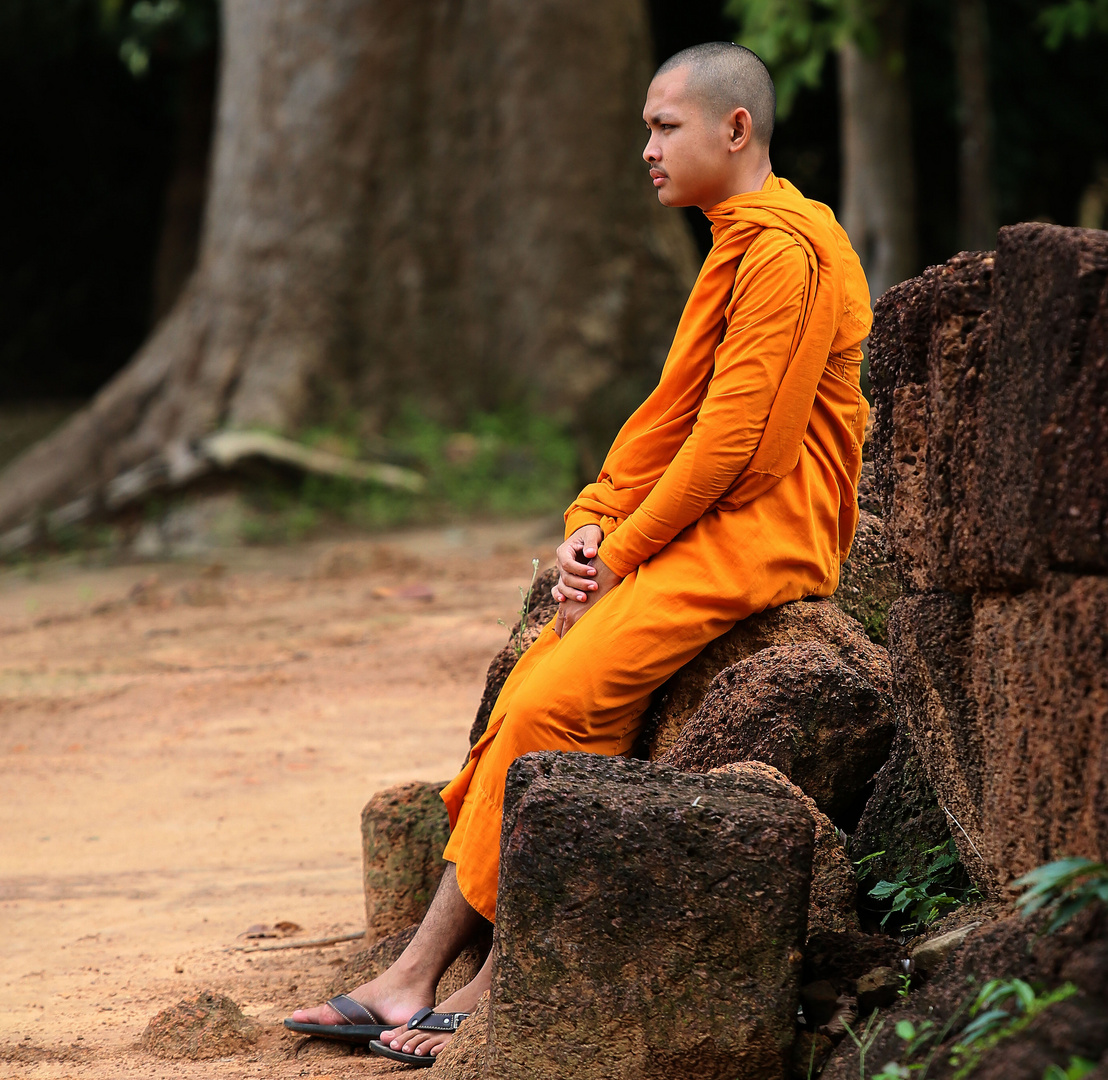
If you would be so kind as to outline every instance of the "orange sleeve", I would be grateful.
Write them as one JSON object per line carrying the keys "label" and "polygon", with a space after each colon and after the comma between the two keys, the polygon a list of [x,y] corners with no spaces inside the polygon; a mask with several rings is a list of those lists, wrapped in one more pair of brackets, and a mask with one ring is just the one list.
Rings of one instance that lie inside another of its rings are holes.
{"label": "orange sleeve", "polygon": [[800,335],[809,266],[806,255],[793,238],[783,231],[767,229],[751,244],[740,265],[727,315],[727,328],[715,354],[713,375],[692,431],[647,498],[600,546],[600,559],[622,577],[663,548],[683,529],[696,521],[729,490],[750,461],[760,441],[777,392]]}

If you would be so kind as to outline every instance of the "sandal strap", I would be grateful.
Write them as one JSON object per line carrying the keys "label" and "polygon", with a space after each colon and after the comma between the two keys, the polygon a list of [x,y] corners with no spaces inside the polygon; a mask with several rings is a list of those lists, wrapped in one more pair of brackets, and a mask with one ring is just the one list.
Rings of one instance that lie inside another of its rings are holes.
{"label": "sandal strap", "polygon": [[435,1012],[430,1008],[424,1007],[411,1017],[406,1027],[411,1030],[442,1032],[455,1032],[470,1014],[462,1012],[454,1013],[441,1013]]}
{"label": "sandal strap", "polygon": [[374,1014],[359,1002],[345,994],[340,994],[329,1000],[327,1004],[342,1016],[349,1025],[376,1024],[381,1022]]}

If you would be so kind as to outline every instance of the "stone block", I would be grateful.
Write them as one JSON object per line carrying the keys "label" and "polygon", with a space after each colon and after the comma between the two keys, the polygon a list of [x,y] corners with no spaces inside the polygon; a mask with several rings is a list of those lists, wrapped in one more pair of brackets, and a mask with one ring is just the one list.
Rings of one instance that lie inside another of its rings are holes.
{"label": "stone block", "polygon": [[1055,572],[1108,573],[1108,233],[1027,222],[1000,230],[996,254],[964,253],[887,292],[878,303],[871,345],[871,373],[875,397],[875,466],[887,524],[887,542],[907,588],[916,591],[1026,588]]}
{"label": "stone block", "polygon": [[700,707],[714,679],[725,669],[764,650],[777,646],[819,642],[850,664],[876,670],[881,667],[883,652],[868,640],[862,626],[827,599],[789,603],[747,618],[710,644],[659,688],[645,717],[636,755],[658,761],[677,740],[685,725]]}
{"label": "stone block", "polygon": [[412,782],[376,793],[364,807],[361,817],[364,885],[367,923],[367,947],[423,919],[446,865],[441,857],[449,835],[448,815],[439,795],[445,783]]}
{"label": "stone block", "polygon": [[841,932],[861,929],[856,908],[857,884],[854,870],[837,830],[828,817],[820,811],[814,801],[777,769],[760,761],[743,761],[712,770],[712,774],[722,774],[735,778],[746,792],[774,796],[791,795],[805,806],[812,818],[815,831],[814,840],[812,875],[808,915],[808,935],[823,932]]}
{"label": "stone block", "polygon": [[978,387],[977,374],[988,348],[994,259],[991,253],[963,253],[888,291],[877,303],[870,352],[871,378],[874,389],[874,453],[877,485],[884,507],[887,546],[907,587],[919,591],[962,584],[970,568],[952,559],[951,546],[956,511],[965,505],[968,479],[958,466],[973,462],[974,418]]}
{"label": "stone block", "polygon": [[986,895],[995,895],[1016,876],[1053,859],[1078,855],[1108,859],[1108,578],[1049,574],[1041,587],[1016,594],[982,594],[974,600],[942,594],[903,598],[892,607],[891,643],[898,696],[919,754],[940,802],[958,821],[951,831],[968,872]]}
{"label": "stone block", "polygon": [[900,723],[888,759],[877,773],[874,790],[849,844],[850,858],[855,862],[866,858],[864,882],[867,889],[881,879],[891,880],[905,867],[918,874],[923,872],[933,856],[923,856],[924,852],[947,841],[951,834],[948,818],[938,803],[937,797],[915,749],[906,725]]}
{"label": "stone block", "polygon": [[964,866],[977,887],[987,895],[996,896],[998,887],[995,869],[985,862],[976,844],[982,837],[981,806],[985,758],[973,687],[973,609],[970,597],[938,593],[900,598],[890,609],[890,647],[898,711],[904,718],[914,746],[940,805],[958,821],[951,829]]}
{"label": "stone block", "polygon": [[841,568],[839,584],[831,599],[844,613],[861,624],[870,639],[881,646],[887,645],[887,621],[889,608],[901,592],[899,577],[885,544],[883,520],[864,509],[860,511],[858,525],[848,558]]}
{"label": "stone block", "polygon": [[891,674],[887,654],[858,633],[866,647],[849,656],[816,641],[766,649],[726,669],[715,678],[699,709],[660,760],[686,771],[705,771],[737,761],[758,760],[776,767],[813,799],[832,820],[852,829],[862,812],[871,779],[887,758],[895,731]]}
{"label": "stone block", "polygon": [[1016,595],[985,595],[975,601],[974,624],[973,683],[985,761],[981,787],[982,841],[976,845],[1004,882],[1045,862],[1073,855],[1108,861],[1108,578],[1049,575],[1041,588]]}
{"label": "stone block", "polygon": [[973,540],[986,548],[999,578],[1015,583],[1039,582],[1051,570],[1102,574],[1108,572],[1108,232],[1029,223],[1002,229],[998,237],[991,341],[981,379],[974,464],[980,475],[980,535]]}
{"label": "stone block", "polygon": [[511,767],[506,786],[489,1028],[489,1076],[501,1080],[589,1080],[612,1077],[782,1080],[793,1041],[813,846],[813,827],[809,811],[793,797],[750,794],[731,776],[683,774],[659,764],[581,754],[527,754]]}

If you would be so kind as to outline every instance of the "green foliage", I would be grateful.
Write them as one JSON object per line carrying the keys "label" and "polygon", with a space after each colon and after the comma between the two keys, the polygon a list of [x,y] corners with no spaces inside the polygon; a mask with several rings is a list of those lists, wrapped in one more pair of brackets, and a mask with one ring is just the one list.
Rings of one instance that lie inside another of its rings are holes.
{"label": "green foliage", "polygon": [[800,90],[818,87],[828,54],[835,51],[847,40],[853,38],[869,50],[876,46],[876,35],[871,16],[872,0],[726,0],[724,13],[734,19],[740,28],[735,40],[759,55],[773,73],[776,88],[779,120],[787,117]]}
{"label": "green foliage", "polygon": [[[985,1055],[1001,1042],[1025,1030],[1037,1016],[1053,1005],[1079,992],[1072,983],[1066,983],[1052,991],[1044,993],[1041,986],[1036,987],[1018,978],[1009,980],[993,979],[982,987],[970,1008],[971,1021],[962,1032],[950,1055],[949,1063],[957,1069],[951,1080],[966,1080],[976,1069]],[[1001,1007],[1006,1002],[1012,1009]]]}
{"label": "green foliage", "polygon": [[1044,908],[1054,914],[1044,933],[1053,933],[1070,921],[1074,916],[1096,901],[1108,904],[1108,865],[1080,857],[1060,860],[1036,868],[1015,881],[1013,887],[1028,889],[1015,903],[1025,918]]}
{"label": "green foliage", "polygon": [[1049,1065],[1043,1075],[1043,1080],[1080,1080],[1097,1068],[1097,1063],[1077,1056],[1071,1056],[1068,1065],[1065,1069],[1055,1064]]}
{"label": "green foliage", "polygon": [[[890,906],[881,922],[884,927],[894,915],[901,916],[902,929],[917,933],[931,924],[947,910],[980,899],[980,894],[970,882],[960,861],[952,839],[923,852],[923,857],[934,856],[923,871],[918,873],[909,868],[902,869],[893,880],[881,880],[869,890],[868,895],[878,900],[887,901]],[[879,852],[858,863],[859,867],[872,858],[885,853]]]}
{"label": "green foliage", "polygon": [[330,521],[372,530],[482,516],[507,518],[562,513],[576,487],[576,448],[568,431],[551,419],[520,411],[474,415],[465,431],[453,431],[408,408],[381,440],[366,442],[358,436],[354,419],[344,429],[316,429],[302,434],[301,442],[353,457],[382,457],[421,471],[428,483],[421,495],[343,479],[307,475],[295,486],[269,481],[256,484],[246,493],[257,515],[243,537],[252,542],[277,542],[300,539]]}
{"label": "green foliage", "polygon": [[148,74],[153,54],[170,52],[180,55],[198,52],[209,47],[216,37],[217,0],[98,0],[101,27],[106,34],[117,39],[120,59],[134,77],[141,78]]}
{"label": "green foliage", "polygon": [[1056,50],[1069,38],[1083,40],[1094,33],[1108,34],[1108,0],[1063,0],[1063,2],[1051,4],[1040,13],[1036,21],[1037,26],[1043,33],[1045,43],[1048,49]]}

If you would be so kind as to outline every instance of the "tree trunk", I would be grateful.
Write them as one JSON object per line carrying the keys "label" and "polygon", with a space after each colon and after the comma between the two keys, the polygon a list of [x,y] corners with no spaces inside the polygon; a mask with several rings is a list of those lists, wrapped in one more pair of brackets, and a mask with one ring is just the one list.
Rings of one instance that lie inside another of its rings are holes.
{"label": "tree trunk", "polygon": [[52,512],[51,521],[73,521],[99,508],[114,509],[156,487],[183,483],[212,467],[201,440],[223,428],[261,428],[287,433],[359,411],[373,431],[409,398],[446,423],[462,419],[470,410],[523,402],[586,419],[606,435],[656,378],[697,266],[683,216],[658,206],[641,161],[641,105],[651,70],[644,0],[529,0],[225,0],[215,143],[198,267],[172,310],[129,365],[56,435],[32,448],[0,477],[0,531]]}
{"label": "tree trunk", "polygon": [[916,273],[916,218],[909,94],[904,63],[905,4],[891,2],[878,20],[879,45],[874,55],[867,55],[857,43],[849,40],[839,51],[840,92],[843,172],[842,185],[842,222],[862,262],[874,301],[887,289]]}
{"label": "tree trunk", "polygon": [[989,57],[987,20],[984,0],[956,0],[954,25],[956,64],[960,96],[959,189],[959,245],[966,250],[992,250],[996,243],[997,224],[991,166],[991,114],[989,98]]}

